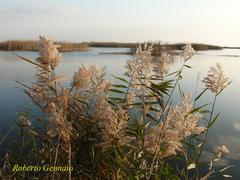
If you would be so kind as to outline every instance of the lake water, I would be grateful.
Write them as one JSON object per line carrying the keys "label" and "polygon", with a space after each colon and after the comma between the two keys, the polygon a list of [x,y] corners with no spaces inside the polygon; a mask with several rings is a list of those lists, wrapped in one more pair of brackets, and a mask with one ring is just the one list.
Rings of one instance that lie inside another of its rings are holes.
{"label": "lake water", "polygon": [[[206,51],[200,52],[191,59],[188,63],[193,68],[184,70],[181,85],[185,92],[194,91],[195,89],[197,77],[199,73],[201,79],[205,76],[210,66],[214,65],[216,62],[220,62],[223,66],[226,75],[233,81],[230,85],[217,99],[216,112],[221,112],[220,118],[210,131],[206,150],[204,155],[209,158],[217,145],[224,145],[228,146],[231,153],[228,157],[223,159],[218,165],[227,164],[236,166],[228,171],[228,173],[234,176],[234,179],[240,179],[240,112],[240,70],[240,50],[223,49],[225,50],[213,51]],[[35,71],[32,65],[21,60],[9,52],[0,51],[0,124],[0,134],[4,134],[14,123],[16,116],[16,112],[20,112],[26,108],[32,108],[32,105],[26,96],[19,89],[20,86],[14,81],[19,81],[23,83],[28,84],[32,81]],[[68,84],[73,74],[81,64],[97,64],[103,67],[107,67],[108,78],[111,78],[110,74],[119,75],[124,74],[124,69],[125,61],[133,58],[129,55],[101,54],[105,52],[123,52],[127,50],[123,48],[93,48],[89,51],[81,52],[75,52],[63,53],[63,60],[56,72],[60,75],[65,75],[66,79],[64,83]],[[213,96],[211,93],[207,93],[201,100],[200,104],[211,103],[213,100]],[[33,58],[39,57],[36,52],[17,52],[17,53],[26,57]],[[180,58],[176,55],[171,70],[175,69],[181,62]],[[201,81],[198,87],[198,93],[205,87]]]}

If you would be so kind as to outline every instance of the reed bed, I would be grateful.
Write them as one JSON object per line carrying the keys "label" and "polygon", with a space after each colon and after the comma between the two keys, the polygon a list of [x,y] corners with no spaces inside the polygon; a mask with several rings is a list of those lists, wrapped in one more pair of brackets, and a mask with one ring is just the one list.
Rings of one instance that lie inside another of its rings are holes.
{"label": "reed bed", "polygon": [[[182,78],[182,72],[189,68],[188,63],[196,52],[189,43],[185,46],[181,55],[183,64],[177,72],[169,72],[170,56],[167,52],[162,50],[157,57],[152,55],[155,45],[150,43],[138,46],[132,59],[126,62],[126,73],[121,77],[115,77],[117,83],[113,83],[107,79],[105,70],[95,65],[83,65],[74,73],[70,87],[64,87],[61,83],[62,76],[58,76],[55,71],[62,59],[61,55],[58,50],[59,46],[55,44],[53,40],[45,37],[40,37],[39,44],[39,56],[35,61],[21,57],[26,61],[33,64],[37,69],[35,82],[30,86],[25,85],[20,82],[23,90],[44,115],[44,117],[37,117],[27,113],[20,113],[17,122],[22,140],[18,142],[20,147],[5,154],[1,177],[5,178],[54,179],[173,179],[206,179],[218,175],[231,176],[225,173],[229,167],[220,170],[215,164],[224,156],[230,153],[226,145],[216,145],[216,157],[208,160],[210,164],[200,162],[204,146],[207,140],[209,131],[220,115],[215,115],[214,108],[218,97],[229,84],[229,79],[225,76],[221,64],[211,68],[207,76],[203,80],[207,88],[193,98],[190,93],[185,93],[179,87],[179,82]],[[26,171],[12,172],[15,164],[62,166],[72,167],[72,169],[64,172],[59,171],[43,172]],[[199,105],[198,101],[207,91],[211,91],[214,95],[213,103]],[[173,94],[177,92],[181,98],[180,102],[173,104]],[[42,128],[36,128],[33,123],[36,119],[42,122]],[[206,126],[201,125],[204,119],[208,121]],[[208,171],[200,171],[202,167],[207,167]],[[206,109],[210,106],[210,110]]]}
{"label": "reed bed", "polygon": [[[39,47],[38,46],[38,41],[29,40],[23,41],[25,40],[10,40],[8,41],[0,42],[0,50],[11,51],[38,51]],[[86,43],[80,43],[62,42],[55,42],[60,46],[58,50],[62,52],[77,51],[82,51],[89,50],[89,45]]]}

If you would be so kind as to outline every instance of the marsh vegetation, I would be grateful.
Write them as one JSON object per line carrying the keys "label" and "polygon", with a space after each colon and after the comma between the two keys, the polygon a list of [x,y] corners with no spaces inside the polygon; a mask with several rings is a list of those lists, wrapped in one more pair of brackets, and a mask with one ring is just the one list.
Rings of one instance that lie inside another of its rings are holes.
{"label": "marsh vegetation", "polygon": [[[2,178],[12,177],[21,178],[31,177],[41,179],[55,179],[59,178],[72,179],[76,178],[85,179],[196,179],[204,179],[218,175],[229,176],[225,171],[228,167],[224,169],[216,167],[215,163],[220,160],[222,156],[229,154],[228,148],[224,145],[216,145],[216,153],[214,159],[209,159],[210,165],[200,162],[201,158],[209,132],[219,116],[214,110],[218,98],[224,90],[229,85],[230,81],[225,75],[221,65],[217,64],[209,70],[208,74],[203,80],[206,86],[200,93],[184,92],[178,82],[183,78],[183,71],[187,71],[191,67],[187,64],[196,53],[190,44],[185,45],[181,55],[183,61],[179,69],[173,72],[169,72],[170,61],[171,57],[167,52],[162,49],[158,56],[153,56],[154,44],[148,43],[138,46],[131,60],[127,60],[125,74],[121,76],[114,76],[117,83],[113,83],[106,78],[105,70],[95,65],[81,65],[78,71],[74,73],[70,87],[66,87],[61,84],[62,76],[55,73],[62,59],[55,41],[41,36],[38,44],[40,57],[34,61],[25,57],[19,57],[36,67],[35,81],[29,85],[19,82],[23,92],[29,97],[34,105],[42,112],[43,116],[39,117],[31,113],[19,112],[17,123],[20,133],[19,149],[13,149],[4,155],[4,165],[2,171]],[[74,171],[64,172],[41,173],[29,172],[12,172],[13,165],[23,163],[54,166],[72,166]],[[204,95],[208,91],[214,95],[210,108],[205,104],[197,104]],[[35,127],[32,122],[37,120],[43,123],[41,127]],[[180,98],[174,99],[176,92]],[[207,170],[201,171],[202,167]]]}

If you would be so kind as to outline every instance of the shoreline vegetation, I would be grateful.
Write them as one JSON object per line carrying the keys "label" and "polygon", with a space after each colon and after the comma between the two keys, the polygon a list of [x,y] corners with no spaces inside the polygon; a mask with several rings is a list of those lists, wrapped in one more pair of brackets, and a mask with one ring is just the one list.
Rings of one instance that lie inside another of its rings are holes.
{"label": "shoreline vegetation", "polygon": [[[129,52],[120,52],[120,54],[133,54],[139,44],[140,43],[132,43],[110,42],[82,42],[76,43],[64,41],[59,41],[55,43],[60,45],[59,46],[61,47],[58,48],[60,52],[82,51],[86,51],[93,47],[100,47],[121,48],[130,48]],[[0,50],[3,51],[37,51],[38,49],[38,42],[34,40],[7,40],[9,41],[4,41],[0,42]],[[158,55],[159,50],[164,49],[170,52],[176,50],[182,50],[186,43],[165,44],[161,44],[160,43],[156,44],[153,51],[153,56],[154,54]],[[225,47],[214,45],[197,43],[193,43],[192,45],[194,49],[198,51],[215,50],[220,50],[224,48],[232,48],[237,49],[240,47],[229,47],[225,46]],[[110,54],[119,54],[119,52],[114,52]]]}
{"label": "shoreline vegetation", "polygon": [[[211,127],[217,122],[220,113],[214,112],[218,97],[231,82],[224,72],[222,66],[218,63],[210,69],[202,80],[206,87],[199,92],[195,90],[197,96],[191,96],[192,92],[184,92],[180,85],[184,71],[191,67],[188,63],[197,52],[188,43],[181,52],[181,66],[173,73],[170,69],[171,61],[171,56],[163,49],[162,55],[153,57],[152,53],[159,44],[145,44],[137,47],[133,57],[126,61],[124,74],[120,76],[113,76],[115,80],[114,84],[107,78],[105,69],[95,65],[81,65],[78,70],[73,74],[70,86],[65,87],[61,81],[63,76],[57,74],[57,69],[63,59],[58,50],[58,46],[52,39],[40,36],[38,45],[39,49],[39,57],[34,60],[30,60],[24,57],[19,57],[24,61],[31,63],[36,70],[32,84],[25,84],[17,81],[22,91],[41,112],[39,116],[33,111],[25,111],[19,112],[16,121],[17,130],[19,130],[19,139],[12,142],[16,148],[11,148],[10,141],[6,142],[10,148],[3,149],[3,154],[0,158],[1,170],[0,178],[5,179],[47,179],[86,179],[112,179],[116,180],[127,179],[135,180],[170,179],[202,180],[222,177],[233,177],[226,172],[234,166],[228,165],[218,166],[217,162],[230,153],[226,145],[212,143],[216,148],[208,159],[203,161],[202,157]],[[209,99],[203,104],[199,101],[208,91],[212,93],[213,99]],[[69,171],[62,171],[60,167],[70,167]],[[35,121],[41,124],[35,125]]]}
{"label": "shoreline vegetation", "polygon": [[[0,42],[0,50],[5,51],[38,51],[39,47],[38,46],[38,41],[32,40],[10,40],[6,41]],[[74,43],[62,41],[63,42],[57,42],[55,43],[59,45],[58,49],[62,52],[79,51],[84,51],[89,50],[89,46],[88,44],[83,42],[79,43]]]}

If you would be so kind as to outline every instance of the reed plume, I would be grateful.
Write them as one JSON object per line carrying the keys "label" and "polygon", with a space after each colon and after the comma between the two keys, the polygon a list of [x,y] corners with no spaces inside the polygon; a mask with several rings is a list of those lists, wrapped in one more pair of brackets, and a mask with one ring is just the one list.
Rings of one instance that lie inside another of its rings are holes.
{"label": "reed plume", "polygon": [[128,70],[125,73],[125,75],[129,76],[132,80],[131,85],[135,91],[139,94],[143,94],[146,93],[147,89],[146,86],[150,86],[153,67],[152,61],[153,59],[152,53],[153,49],[153,44],[149,44],[145,43],[143,47],[140,44],[139,46],[136,50],[136,51],[132,60],[127,61],[125,68]]}
{"label": "reed plume", "polygon": [[[182,105],[177,105],[171,108],[165,120],[158,125],[152,128],[149,128],[149,133],[146,134],[145,144],[147,148],[152,154],[157,153],[157,156],[159,159],[170,156],[175,155],[179,152],[183,151],[183,146],[182,142],[185,138],[190,136],[199,134],[203,132],[207,128],[198,126],[199,121],[202,119],[202,115],[197,112],[193,112],[193,107],[190,101],[190,95],[186,95],[183,100]],[[156,143],[159,142],[159,144]]]}
{"label": "reed plume", "polygon": [[182,55],[185,61],[189,60],[192,56],[196,54],[196,52],[190,43],[187,43],[186,46],[183,47],[183,51]]}
{"label": "reed plume", "polygon": [[208,72],[207,76],[203,79],[203,81],[208,89],[209,89],[214,93],[218,94],[219,93],[226,88],[229,84],[229,80],[224,74],[224,70],[223,72],[222,65],[220,63],[216,63],[215,67],[211,67],[209,71]]}
{"label": "reed plume", "polygon": [[157,57],[157,63],[155,65],[154,70],[157,78],[161,79],[165,78],[164,77],[168,72],[170,64],[170,55],[166,52],[164,51],[158,59]]}

